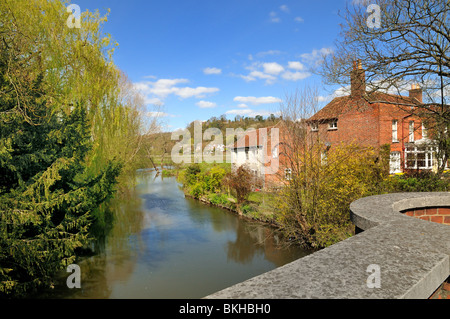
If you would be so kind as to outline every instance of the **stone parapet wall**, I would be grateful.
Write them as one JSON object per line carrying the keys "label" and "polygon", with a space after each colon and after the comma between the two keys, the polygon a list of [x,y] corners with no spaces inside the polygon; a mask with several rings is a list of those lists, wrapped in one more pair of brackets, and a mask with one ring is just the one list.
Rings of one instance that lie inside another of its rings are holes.
{"label": "stone parapet wall", "polygon": [[[413,299],[444,298],[448,287],[445,283],[450,274],[450,227],[442,223],[430,222],[432,216],[441,217],[444,223],[450,205],[450,192],[436,192],[434,193],[400,193],[372,196],[359,199],[350,205],[350,215],[353,222],[361,232],[349,238],[278,268],[212,294],[204,298],[263,299],[312,298],[332,299]],[[417,213],[417,218],[411,217]]]}

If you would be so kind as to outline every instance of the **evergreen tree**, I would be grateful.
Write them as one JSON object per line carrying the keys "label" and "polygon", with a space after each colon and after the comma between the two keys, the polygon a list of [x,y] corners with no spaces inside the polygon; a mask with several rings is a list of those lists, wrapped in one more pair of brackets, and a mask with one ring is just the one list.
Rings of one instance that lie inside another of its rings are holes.
{"label": "evergreen tree", "polygon": [[[53,277],[59,271],[75,260],[77,249],[87,244],[89,239],[89,230],[94,218],[92,212],[112,195],[120,167],[119,162],[110,162],[99,175],[93,176],[87,173],[85,158],[92,147],[90,132],[90,125],[84,107],[77,105],[67,114],[63,112],[50,112],[51,108],[47,104],[40,89],[40,83],[34,83],[29,98],[34,110],[31,123],[18,113],[12,113],[10,121],[1,126],[0,135],[0,294],[16,296],[24,295],[41,286],[51,286]],[[2,108],[9,108],[4,94]]]}
{"label": "evergreen tree", "polygon": [[0,2],[0,296],[14,297],[27,295],[40,287],[51,287],[55,275],[76,260],[79,250],[89,244],[92,238],[91,227],[98,218],[98,207],[114,195],[118,177],[126,164],[128,172],[134,168],[128,160],[133,158],[140,143],[140,119],[133,100],[125,97],[128,90],[125,86],[120,87],[120,74],[111,60],[112,49],[106,50],[111,37],[103,37],[100,32],[100,24],[106,19],[90,13],[83,14],[83,29],[69,29],[66,24],[67,15],[63,2],[40,0],[5,0]]}

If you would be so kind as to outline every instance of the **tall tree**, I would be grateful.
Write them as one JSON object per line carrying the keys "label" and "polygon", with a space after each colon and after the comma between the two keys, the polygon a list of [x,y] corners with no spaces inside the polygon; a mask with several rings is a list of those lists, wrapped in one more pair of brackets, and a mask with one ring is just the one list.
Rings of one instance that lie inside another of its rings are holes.
{"label": "tall tree", "polygon": [[78,249],[88,244],[91,237],[90,229],[94,221],[101,217],[98,207],[114,195],[120,172],[133,170],[133,159],[137,153],[144,128],[140,98],[112,61],[112,53],[117,45],[112,43],[111,36],[102,34],[101,27],[107,18],[88,11],[81,14],[81,28],[72,28],[67,22],[70,14],[66,10],[69,1],[25,0],[5,0],[0,2],[0,295],[23,295],[41,286],[51,286],[54,274],[76,260]]}

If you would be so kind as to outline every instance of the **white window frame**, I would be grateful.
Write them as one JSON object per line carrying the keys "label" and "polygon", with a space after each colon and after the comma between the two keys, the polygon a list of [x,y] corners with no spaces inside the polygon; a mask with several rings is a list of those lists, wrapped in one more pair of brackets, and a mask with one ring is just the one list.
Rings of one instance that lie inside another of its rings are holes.
{"label": "white window frame", "polygon": [[319,130],[318,127],[319,126],[318,123],[312,123],[311,126],[311,131],[315,132]]}
{"label": "white window frame", "polygon": [[390,167],[390,174],[400,173],[401,171],[401,152],[397,151],[394,151],[390,153],[390,163],[389,161]]}
{"label": "white window frame", "polygon": [[[404,157],[405,168],[410,169],[420,169],[424,170],[433,169],[436,160],[435,151],[436,153],[436,148],[430,146],[424,147],[410,146],[405,147],[405,159]],[[418,161],[419,163],[418,156],[420,153],[425,155],[424,161],[425,165],[418,166]],[[410,161],[413,161],[414,165],[409,164]],[[408,155],[412,155],[409,157],[408,159]]]}
{"label": "white window frame", "polygon": [[414,142],[414,121],[410,121],[409,124],[409,142]]}
{"label": "white window frame", "polygon": [[333,120],[328,123],[328,130],[337,130],[338,128],[338,124],[337,126],[338,120],[336,119]]}
{"label": "white window frame", "polygon": [[392,120],[392,142],[398,142],[398,120]]}
{"label": "white window frame", "polygon": [[278,158],[279,155],[278,146],[277,144],[272,150],[272,158]]}
{"label": "white window frame", "polygon": [[428,137],[428,133],[427,129],[422,121],[422,139],[427,139]]}

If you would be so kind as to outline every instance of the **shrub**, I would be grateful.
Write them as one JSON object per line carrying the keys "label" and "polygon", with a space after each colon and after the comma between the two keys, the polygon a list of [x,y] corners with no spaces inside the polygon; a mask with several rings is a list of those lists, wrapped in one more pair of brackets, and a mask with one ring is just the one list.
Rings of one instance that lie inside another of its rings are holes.
{"label": "shrub", "polygon": [[437,174],[430,171],[409,171],[404,174],[392,176],[386,182],[392,192],[423,192],[444,191],[448,191],[450,182],[448,177]]}
{"label": "shrub", "polygon": [[212,194],[209,198],[211,203],[217,205],[226,205],[230,203],[226,194]]}
{"label": "shrub", "polygon": [[191,195],[195,198],[200,198],[204,193],[204,186],[202,182],[197,182],[191,187],[190,191],[190,195]]}
{"label": "shrub", "polygon": [[244,165],[242,165],[235,171],[227,175],[225,179],[225,184],[231,188],[236,192],[237,204],[239,205],[243,203],[248,197],[252,190],[253,182],[252,184],[253,176],[249,169]]}
{"label": "shrub", "polygon": [[205,176],[205,182],[206,190],[212,192],[216,192],[220,191],[222,184],[223,177],[226,175],[226,170],[218,166],[213,166],[210,170]]}
{"label": "shrub", "polygon": [[201,172],[200,166],[197,164],[193,164],[191,165],[190,165],[186,168],[184,176],[184,183],[185,183],[189,186],[195,184],[198,180],[198,178]]}
{"label": "shrub", "polygon": [[325,162],[321,156],[323,148],[318,145],[298,157],[299,161],[298,169],[293,170],[292,177],[289,184],[281,191],[281,199],[279,199],[277,220],[288,237],[294,237],[312,247],[325,247],[344,239],[351,235],[354,227],[350,220],[349,206],[352,201],[376,192],[379,184],[384,180],[383,171],[377,154],[373,149],[356,147],[351,145],[336,145],[329,151]]}

